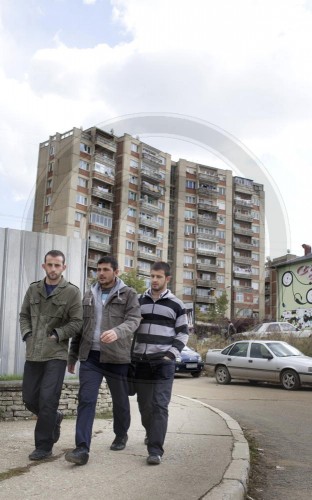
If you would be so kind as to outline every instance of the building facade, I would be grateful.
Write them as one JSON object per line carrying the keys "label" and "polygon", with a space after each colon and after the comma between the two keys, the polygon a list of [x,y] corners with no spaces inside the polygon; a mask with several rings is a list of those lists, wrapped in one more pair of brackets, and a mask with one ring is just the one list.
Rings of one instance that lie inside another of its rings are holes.
{"label": "building facade", "polygon": [[75,128],[64,134],[56,134],[40,145],[39,152],[33,230],[87,239],[86,277],[90,280],[95,276],[97,260],[103,255],[113,253],[118,259],[121,271],[135,270],[148,281],[151,265],[158,260],[166,260],[171,264],[173,273],[171,287],[175,294],[189,304],[196,304],[203,311],[213,308],[218,297],[225,292],[229,300],[228,316],[264,317],[264,187],[251,180],[236,176],[229,170],[218,169],[183,159],[173,161],[170,154],[161,151],[127,134],[119,137],[95,127],[84,130]]}

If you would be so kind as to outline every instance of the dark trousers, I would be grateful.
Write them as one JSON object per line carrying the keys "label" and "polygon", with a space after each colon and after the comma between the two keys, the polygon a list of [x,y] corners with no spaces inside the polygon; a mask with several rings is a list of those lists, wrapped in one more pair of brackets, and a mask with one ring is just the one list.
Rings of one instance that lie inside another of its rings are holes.
{"label": "dark trousers", "polygon": [[66,367],[66,360],[55,360],[43,362],[25,361],[23,380],[23,400],[28,410],[38,416],[35,428],[35,448],[49,451],[53,448],[54,441],[53,435],[57,416],[57,410],[61,393]]}
{"label": "dark trousers", "polygon": [[137,399],[141,417],[142,424],[145,428],[148,440],[148,445],[147,447],[149,454],[156,454],[162,456],[164,452],[163,446],[167,430],[168,418],[168,407],[170,402],[175,370],[175,362],[167,360],[150,360],[136,363],[136,379]]}
{"label": "dark trousers", "polygon": [[129,364],[100,363],[100,353],[97,351],[90,351],[88,359],[80,364],[79,378],[80,382],[80,386],[78,398],[78,405],[76,427],[76,446],[85,446],[89,451],[91,442],[93,424],[95,416],[97,400],[100,386],[104,376],[111,394],[113,406],[113,429],[116,436],[121,438],[126,435],[130,426],[130,411],[127,376]]}

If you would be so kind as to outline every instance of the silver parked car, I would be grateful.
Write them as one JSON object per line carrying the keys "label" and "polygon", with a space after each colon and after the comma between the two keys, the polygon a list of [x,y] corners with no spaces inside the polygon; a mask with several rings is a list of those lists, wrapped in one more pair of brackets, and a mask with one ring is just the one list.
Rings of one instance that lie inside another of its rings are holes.
{"label": "silver parked car", "polygon": [[286,336],[291,335],[298,338],[309,337],[312,333],[309,331],[303,331],[299,330],[289,322],[268,322],[264,323],[260,323],[250,330],[246,332],[241,333],[240,335],[246,337],[254,337],[261,338],[269,336],[272,337],[277,334],[277,335]]}
{"label": "silver parked car", "polygon": [[243,340],[231,344],[223,349],[209,349],[206,356],[206,366],[208,373],[215,375],[216,381],[220,384],[229,384],[232,378],[237,379],[247,380],[253,383],[262,381],[281,384],[286,390],[296,390],[303,384],[312,384],[312,357],[306,356],[297,349],[284,341],[264,340]]}

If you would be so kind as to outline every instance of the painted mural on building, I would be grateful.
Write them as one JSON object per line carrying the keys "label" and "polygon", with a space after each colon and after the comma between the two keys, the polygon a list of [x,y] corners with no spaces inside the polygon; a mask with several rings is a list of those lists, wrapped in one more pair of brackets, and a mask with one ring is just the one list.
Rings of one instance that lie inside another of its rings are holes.
{"label": "painted mural on building", "polygon": [[279,270],[279,312],[280,319],[289,321],[297,327],[301,329],[308,328],[312,328],[312,262],[298,263],[284,267]]}

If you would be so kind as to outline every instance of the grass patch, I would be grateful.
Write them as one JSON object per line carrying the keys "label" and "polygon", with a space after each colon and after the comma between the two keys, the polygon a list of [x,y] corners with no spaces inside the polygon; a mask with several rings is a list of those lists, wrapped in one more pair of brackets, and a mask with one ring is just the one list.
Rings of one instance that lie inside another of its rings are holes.
{"label": "grass patch", "polygon": [[247,495],[247,499],[258,500],[263,500],[263,491],[266,486],[267,482],[266,471],[266,467],[265,463],[264,456],[261,449],[259,449],[258,444],[255,438],[245,429],[243,429],[245,438],[248,442],[250,454],[250,469]]}
{"label": "grass patch", "polygon": [[21,380],[23,379],[23,375],[20,375],[13,374],[9,375],[0,375],[0,381],[12,381]]}

